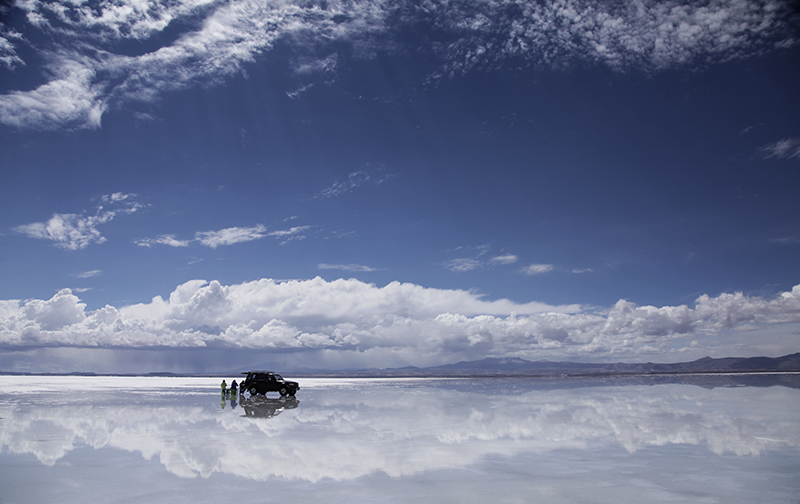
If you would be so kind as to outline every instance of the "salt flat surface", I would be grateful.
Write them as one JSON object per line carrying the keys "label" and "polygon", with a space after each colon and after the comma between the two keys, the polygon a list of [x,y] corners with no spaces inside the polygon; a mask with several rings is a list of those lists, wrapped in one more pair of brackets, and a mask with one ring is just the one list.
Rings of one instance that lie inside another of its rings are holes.
{"label": "salt flat surface", "polygon": [[203,388],[220,389],[220,379],[216,378],[154,377],[77,376],[2,376],[0,380],[0,394],[18,395],[23,394],[36,394],[58,392],[62,393],[96,391],[136,391],[154,393],[179,389],[199,389]]}
{"label": "salt flat surface", "polygon": [[684,384],[631,385],[623,386],[523,379],[303,379],[296,399],[220,397],[219,379],[158,377],[15,377],[0,377],[0,503],[67,502],[205,502],[233,498],[271,502],[532,502],[652,502],[797,503],[800,483],[800,390],[783,386],[705,388]]}

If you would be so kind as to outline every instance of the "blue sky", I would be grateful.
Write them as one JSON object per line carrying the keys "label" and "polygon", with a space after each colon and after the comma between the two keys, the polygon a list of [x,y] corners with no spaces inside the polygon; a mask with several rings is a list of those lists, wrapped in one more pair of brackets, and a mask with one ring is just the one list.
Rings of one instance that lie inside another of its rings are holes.
{"label": "blue sky", "polygon": [[0,28],[0,301],[0,370],[210,370],[260,363],[286,368],[422,366],[490,356],[593,361],[676,361],[711,356],[782,355],[800,349],[800,197],[800,74],[797,13],[785,2],[499,2],[290,2],[38,2],[4,2]]}

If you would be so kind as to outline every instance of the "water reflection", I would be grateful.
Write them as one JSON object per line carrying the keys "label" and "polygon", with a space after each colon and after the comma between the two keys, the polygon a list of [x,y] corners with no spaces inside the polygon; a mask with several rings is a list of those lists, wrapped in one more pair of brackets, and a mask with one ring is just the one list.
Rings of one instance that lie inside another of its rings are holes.
{"label": "water reflection", "polygon": [[295,396],[284,397],[277,399],[273,399],[262,396],[255,395],[241,400],[241,405],[245,411],[245,416],[250,417],[270,418],[279,414],[286,409],[294,409],[298,407],[299,403]]}
{"label": "water reflection", "polygon": [[[239,400],[239,396],[234,389],[228,391],[224,391],[221,393],[220,404],[221,409],[225,409],[226,405],[226,401],[229,401],[231,409],[235,409],[237,406]],[[242,399],[244,399],[244,395],[242,395]]]}
{"label": "water reflection", "polygon": [[623,387],[594,382],[592,386],[541,386],[543,382],[515,379],[487,380],[350,380],[318,380],[303,383],[303,407],[297,399],[242,398],[237,409],[235,399],[227,398],[217,408],[218,384],[184,393],[140,383],[121,389],[80,394],[51,387],[48,393],[16,395],[4,387],[0,404],[2,450],[14,454],[32,454],[44,466],[52,466],[77,447],[114,448],[141,454],[147,460],[157,459],[170,473],[182,477],[207,477],[216,472],[261,481],[280,476],[316,482],[325,479],[345,481],[380,472],[395,478],[444,469],[469,468],[488,460],[568,450],[572,453],[606,451],[634,453],[644,449],[691,445],[704,449],[708,456],[734,455],[749,458],[789,449],[797,458],[800,447],[800,390],[782,386],[705,388],[679,384],[632,385]]}

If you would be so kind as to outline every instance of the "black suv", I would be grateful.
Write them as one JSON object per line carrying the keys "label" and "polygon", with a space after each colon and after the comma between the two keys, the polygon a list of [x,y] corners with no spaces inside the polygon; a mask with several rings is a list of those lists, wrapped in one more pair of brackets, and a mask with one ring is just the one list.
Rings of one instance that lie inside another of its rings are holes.
{"label": "black suv", "polygon": [[251,371],[241,373],[247,376],[240,386],[242,391],[249,391],[251,395],[266,395],[266,393],[272,391],[279,392],[281,396],[294,396],[299,388],[298,382],[284,380],[279,374],[269,371]]}

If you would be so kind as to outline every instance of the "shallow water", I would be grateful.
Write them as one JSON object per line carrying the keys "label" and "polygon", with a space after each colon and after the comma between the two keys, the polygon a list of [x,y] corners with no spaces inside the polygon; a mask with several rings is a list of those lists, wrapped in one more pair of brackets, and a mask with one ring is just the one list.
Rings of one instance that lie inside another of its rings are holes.
{"label": "shallow water", "polygon": [[0,376],[0,503],[82,502],[208,502],[234,498],[255,502],[396,503],[419,502],[616,502],[799,503],[800,483],[800,389],[786,386],[738,386],[714,387],[653,381],[498,379],[302,379],[297,401],[281,401],[276,394],[259,400],[221,400],[218,378],[22,377]]}

